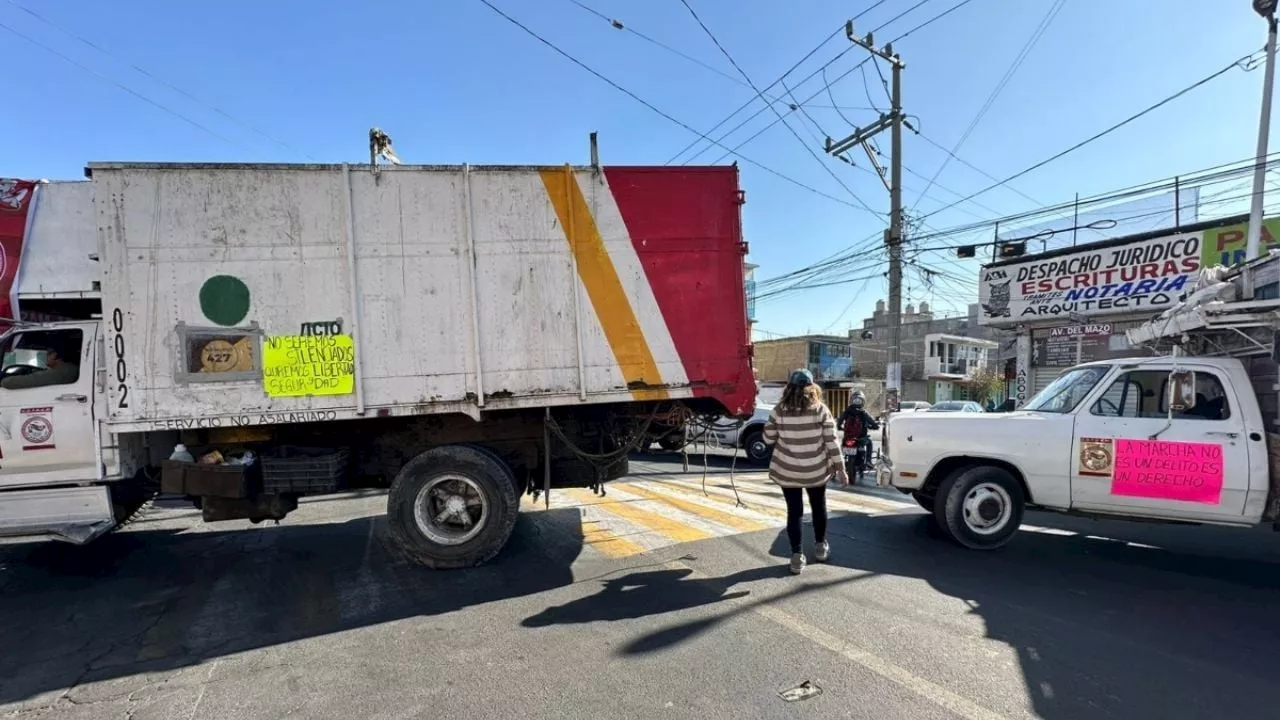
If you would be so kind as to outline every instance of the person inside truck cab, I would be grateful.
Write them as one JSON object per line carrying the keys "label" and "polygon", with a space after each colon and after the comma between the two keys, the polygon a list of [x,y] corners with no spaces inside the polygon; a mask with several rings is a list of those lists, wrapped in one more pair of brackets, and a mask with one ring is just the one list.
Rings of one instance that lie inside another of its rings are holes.
{"label": "person inside truck cab", "polygon": [[[41,351],[45,352],[45,364],[44,368],[27,365],[13,365],[4,368],[3,376],[0,380],[0,389],[16,390],[76,383],[79,377],[79,366],[73,361],[79,353],[69,353],[64,357],[57,343],[43,341],[25,344],[19,349]],[[21,370],[29,367],[34,370]],[[13,371],[13,367],[21,369]]]}

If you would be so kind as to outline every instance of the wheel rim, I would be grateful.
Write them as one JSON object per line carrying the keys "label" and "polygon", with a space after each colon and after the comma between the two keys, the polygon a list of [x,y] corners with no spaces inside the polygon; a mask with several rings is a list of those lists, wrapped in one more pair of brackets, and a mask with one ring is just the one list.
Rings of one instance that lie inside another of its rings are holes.
{"label": "wheel rim", "polygon": [[472,539],[484,528],[489,516],[489,503],[481,487],[470,478],[455,474],[447,474],[433,478],[425,484],[418,494],[414,504],[415,521],[420,531],[431,541],[443,545],[459,545]]}
{"label": "wheel rim", "polygon": [[766,443],[761,438],[754,438],[748,445],[748,454],[754,459],[762,459],[767,455],[768,447]]}
{"label": "wheel rim", "polygon": [[962,506],[964,521],[968,529],[979,535],[990,535],[1000,531],[1007,526],[1012,516],[1013,504],[1008,492],[996,483],[979,483],[966,493]]}

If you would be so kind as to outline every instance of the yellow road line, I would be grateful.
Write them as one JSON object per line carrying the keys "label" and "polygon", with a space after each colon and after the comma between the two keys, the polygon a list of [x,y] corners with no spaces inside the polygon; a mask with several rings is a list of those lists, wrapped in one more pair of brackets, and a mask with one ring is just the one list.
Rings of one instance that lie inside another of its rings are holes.
{"label": "yellow road line", "polygon": [[[630,385],[637,383],[656,386],[663,384],[656,362],[632,307],[572,168],[567,166],[561,169],[546,169],[539,172],[575,259],[578,274],[590,300],[625,381]],[[638,400],[667,399],[668,393],[661,388],[633,390],[633,397]]]}
{"label": "yellow road line", "polygon": [[654,531],[678,543],[711,538],[711,534],[700,529],[683,524],[642,508],[633,503],[607,498],[597,498],[588,491],[581,489],[570,489],[565,492],[581,500],[584,505],[591,505],[604,511]]}
{"label": "yellow road line", "polygon": [[639,545],[616,534],[607,528],[599,525],[598,521],[587,521],[582,522],[583,543],[612,558],[622,558],[644,553],[645,549]]}
{"label": "yellow road line", "polygon": [[[965,720],[1006,720],[1005,716],[924,677],[917,675],[885,658],[840,637],[833,635],[782,609],[767,599],[751,599],[750,595],[725,601],[736,607],[727,613],[750,612],[768,620],[783,629],[849,661],[948,711]],[[708,576],[691,566],[677,560],[663,564],[666,568],[688,573],[687,580],[705,580]]]}
{"label": "yellow road line", "polygon": [[628,493],[666,504],[679,510],[693,514],[740,531],[751,532],[769,528],[769,526],[744,517],[696,503],[676,498],[641,487],[635,484],[619,484],[618,488]]}

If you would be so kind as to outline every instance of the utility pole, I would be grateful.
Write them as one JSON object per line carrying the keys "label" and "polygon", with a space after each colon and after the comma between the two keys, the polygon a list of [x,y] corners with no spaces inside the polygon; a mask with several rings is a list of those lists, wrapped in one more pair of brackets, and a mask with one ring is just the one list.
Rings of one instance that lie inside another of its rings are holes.
{"label": "utility pole", "polygon": [[1255,11],[1265,19],[1268,25],[1268,37],[1266,45],[1263,94],[1253,181],[1251,209],[1247,233],[1245,260],[1252,260],[1261,254],[1261,241],[1265,184],[1266,160],[1268,144],[1277,39],[1276,0],[1254,0],[1253,5]]}
{"label": "utility pole", "polygon": [[890,333],[886,370],[887,410],[896,410],[902,383],[902,252],[904,221],[902,203],[902,126],[906,124],[901,105],[901,73],[905,66],[890,44],[878,49],[870,32],[863,39],[854,35],[853,22],[846,23],[846,35],[851,42],[866,50],[876,58],[886,60],[891,68],[890,110],[869,126],[855,129],[851,135],[839,141],[827,138],[824,148],[828,154],[839,156],[860,144],[871,154],[867,142],[882,131],[888,129],[891,135],[891,160],[888,186],[890,198],[889,228],[884,232],[889,258],[889,311]]}

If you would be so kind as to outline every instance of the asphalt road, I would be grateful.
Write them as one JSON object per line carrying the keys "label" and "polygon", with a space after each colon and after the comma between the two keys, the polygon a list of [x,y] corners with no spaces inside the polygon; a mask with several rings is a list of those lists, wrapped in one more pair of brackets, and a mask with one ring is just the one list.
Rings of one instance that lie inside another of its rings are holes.
{"label": "asphalt road", "polygon": [[[713,458],[704,495],[700,466],[683,473],[677,456],[649,456],[633,462],[633,475],[600,498],[586,491],[553,494],[550,511],[527,505],[508,550],[487,567],[438,574],[410,564],[391,546],[381,517],[386,499],[379,492],[315,498],[280,525],[198,524],[195,511],[172,503],[90,547],[37,546],[0,549],[0,717],[45,718],[655,718],[874,718],[878,720],[1274,717],[1280,704],[1280,599],[1280,536],[1262,532],[1104,523],[1040,516],[1008,547],[996,553],[968,552],[932,536],[921,510],[889,490],[833,490],[832,562],[788,576],[780,496],[757,472],[735,474],[742,507],[735,503],[725,460]],[[822,691],[791,703],[778,694],[807,681]]]}

